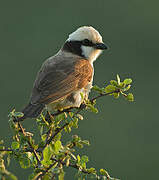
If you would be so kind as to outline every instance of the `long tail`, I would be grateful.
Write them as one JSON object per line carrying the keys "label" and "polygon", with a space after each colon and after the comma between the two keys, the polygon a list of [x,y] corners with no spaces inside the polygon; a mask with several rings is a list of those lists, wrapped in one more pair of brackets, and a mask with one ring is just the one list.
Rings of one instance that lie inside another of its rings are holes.
{"label": "long tail", "polygon": [[22,111],[22,113],[25,115],[17,120],[20,120],[21,121],[27,118],[34,118],[38,117],[38,116],[42,111],[45,106],[44,104],[35,104],[37,105],[29,103]]}

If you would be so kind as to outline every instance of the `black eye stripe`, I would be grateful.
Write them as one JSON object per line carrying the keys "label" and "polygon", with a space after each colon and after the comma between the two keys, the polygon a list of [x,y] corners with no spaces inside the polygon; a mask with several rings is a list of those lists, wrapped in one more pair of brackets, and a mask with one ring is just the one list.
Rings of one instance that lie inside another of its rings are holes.
{"label": "black eye stripe", "polygon": [[85,40],[77,41],[78,40],[72,41],[70,41],[68,42],[74,46],[80,46],[78,45],[82,46],[81,45],[93,47],[96,45],[91,41],[87,39],[83,39]]}
{"label": "black eye stripe", "polygon": [[83,53],[82,55],[81,43],[82,45],[81,41],[66,41],[63,47],[63,50],[69,52],[73,53],[74,54],[78,55],[82,57],[84,57]]}
{"label": "black eye stripe", "polygon": [[87,46],[91,46],[91,47],[95,45],[92,43],[93,42],[87,39],[83,39],[85,40],[81,41],[81,44]]}
{"label": "black eye stripe", "polygon": [[64,44],[62,49],[65,51],[70,52],[74,54],[78,55],[82,57],[85,57],[82,52],[81,46],[84,45],[82,46],[95,47],[95,44],[91,41],[87,39],[85,39],[81,41],[75,41],[77,40],[73,41],[66,41],[65,44]]}

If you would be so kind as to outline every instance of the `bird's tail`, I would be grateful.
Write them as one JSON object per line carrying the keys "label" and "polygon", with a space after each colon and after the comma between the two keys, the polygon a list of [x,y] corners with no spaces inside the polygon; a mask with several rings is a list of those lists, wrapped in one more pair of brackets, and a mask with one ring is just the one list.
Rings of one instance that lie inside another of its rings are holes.
{"label": "bird's tail", "polygon": [[20,120],[21,121],[27,118],[34,118],[38,117],[38,116],[42,111],[45,106],[44,104],[33,104],[29,103],[22,111],[22,113],[25,115],[17,120]]}

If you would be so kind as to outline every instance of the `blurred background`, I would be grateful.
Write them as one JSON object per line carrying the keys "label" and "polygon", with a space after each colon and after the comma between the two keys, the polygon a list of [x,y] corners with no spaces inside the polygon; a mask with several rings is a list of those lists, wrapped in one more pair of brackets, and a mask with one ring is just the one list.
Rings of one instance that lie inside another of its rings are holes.
{"label": "blurred background", "polygon": [[[9,128],[7,115],[14,107],[19,112],[28,101],[32,87],[36,74],[44,60],[58,51],[70,33],[80,26],[86,25],[90,25],[96,28],[101,34],[105,43],[109,45],[110,50],[103,53],[95,63],[95,76],[94,83],[102,87],[112,79],[116,78],[117,72],[123,78],[131,77],[133,80],[133,91],[135,98],[135,102],[131,103],[126,101],[122,98],[116,100],[111,97],[105,97],[98,100],[99,114],[85,113],[85,120],[80,122],[79,129],[72,130],[72,134],[77,134],[85,139],[90,140],[91,146],[86,148],[83,153],[89,155],[89,166],[94,166],[98,169],[103,168],[107,169],[111,176],[119,178],[122,180],[142,180],[158,179],[159,157],[159,138],[158,101],[159,85],[158,80],[159,52],[158,48],[159,38],[159,13],[158,9],[159,5],[159,1],[137,0],[122,0],[118,1],[112,0],[83,0],[77,1],[73,0],[61,1],[63,0],[54,1],[30,0],[24,1],[16,0],[12,1],[6,0],[1,0],[0,3],[0,103],[0,139],[4,139],[10,145],[12,133]],[[31,170],[22,170],[16,162],[12,162],[9,169],[17,175],[21,179],[26,180]],[[32,120],[23,122],[29,131],[33,132],[36,127],[36,123]],[[74,170],[66,174],[66,180],[74,179]]]}

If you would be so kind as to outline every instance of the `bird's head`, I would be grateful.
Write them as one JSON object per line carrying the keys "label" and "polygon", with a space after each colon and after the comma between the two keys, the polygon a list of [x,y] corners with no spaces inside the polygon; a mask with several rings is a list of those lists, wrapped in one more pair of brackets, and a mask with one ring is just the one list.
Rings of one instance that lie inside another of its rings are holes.
{"label": "bird's head", "polygon": [[103,50],[107,49],[107,46],[103,43],[102,38],[102,37],[97,30],[90,26],[84,26],[77,29],[77,30],[69,35],[69,37],[65,43],[63,47],[63,50],[67,51],[85,58],[92,62],[99,56],[102,51]]}

